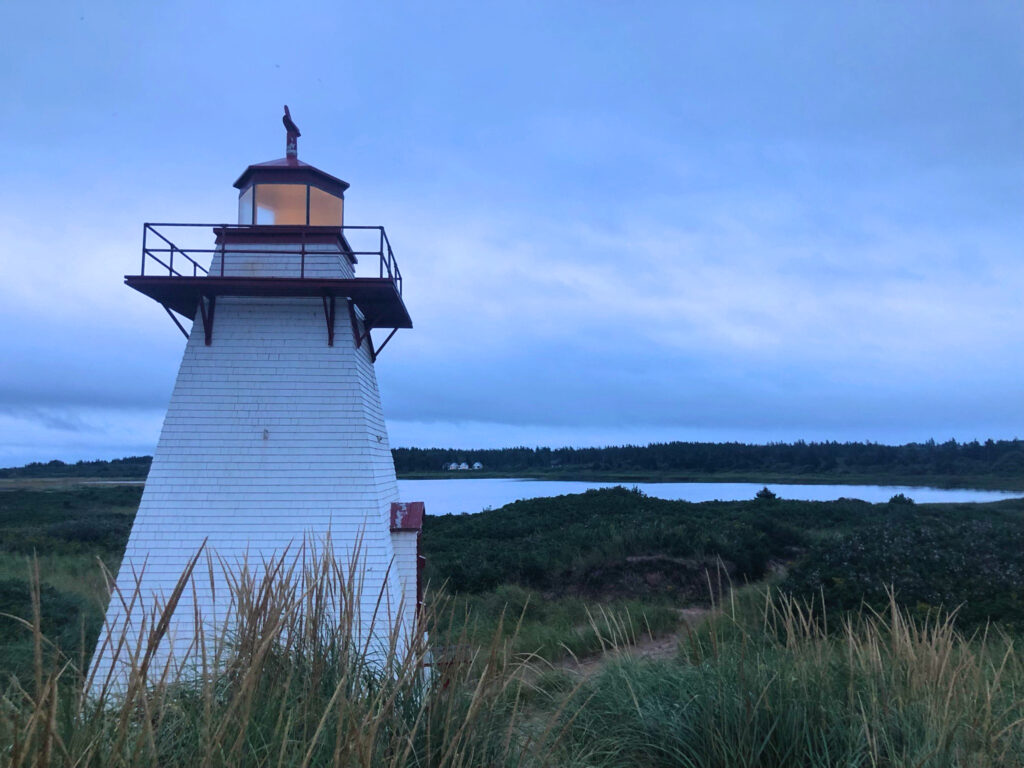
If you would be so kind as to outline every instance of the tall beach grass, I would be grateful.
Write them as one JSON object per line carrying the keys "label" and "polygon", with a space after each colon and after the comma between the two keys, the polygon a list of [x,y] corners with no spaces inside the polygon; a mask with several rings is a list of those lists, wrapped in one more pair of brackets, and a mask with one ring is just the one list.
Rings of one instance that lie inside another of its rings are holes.
{"label": "tall beach grass", "polygon": [[716,617],[681,642],[679,659],[671,662],[649,662],[623,656],[584,687],[565,749],[592,766],[700,766],[704,768],[765,768],[797,766],[899,766],[909,768],[978,768],[1024,766],[1024,663],[1011,636],[984,632],[967,638],[957,632],[949,615],[915,623],[891,600],[889,611],[848,616],[831,628],[820,610],[771,590],[739,592]]}
{"label": "tall beach grass", "polygon": [[[264,564],[262,578],[254,578],[243,568],[231,581],[233,613],[225,625],[213,631],[196,629],[190,672],[180,676],[154,652],[193,576],[199,555],[145,632],[112,638],[120,663],[129,665],[128,675],[95,680],[84,655],[69,659],[42,634],[38,571],[33,579],[33,615],[21,623],[33,639],[34,665],[28,679],[11,677],[0,694],[0,766],[416,766],[545,765],[558,718],[539,721],[524,714],[523,680],[528,661],[511,655],[507,632],[497,631],[491,644],[472,647],[456,627],[447,632],[461,650],[455,656],[430,648],[423,632],[396,628],[386,639],[384,652],[369,652],[355,627],[357,586],[352,562],[338,563],[328,547],[297,569],[282,560]],[[434,605],[420,621],[438,624],[449,613]]]}
{"label": "tall beach grass", "polygon": [[[530,606],[526,596],[508,590],[507,609],[487,636],[466,620],[465,605],[451,603],[425,606],[417,632],[387,635],[383,652],[369,652],[356,628],[355,562],[337,563],[328,547],[298,568],[282,560],[263,564],[260,579],[242,567],[231,581],[233,615],[223,627],[194,637],[194,662],[188,675],[172,675],[153,652],[178,605],[172,594],[146,633],[118,638],[130,673],[127,686],[91,678],[85,651],[71,659],[44,636],[38,568],[33,578],[32,610],[21,626],[32,642],[32,673],[7,680],[0,692],[0,766],[354,766],[466,768],[481,766],[774,768],[803,767],[1011,768],[1024,765],[1024,666],[1014,636],[992,631],[963,636],[948,615],[914,621],[892,599],[888,611],[839,617],[770,589],[743,588],[731,592],[702,626],[681,636],[676,658],[647,661],[625,652],[637,639],[637,617],[593,610],[572,615],[572,624],[585,623],[606,661],[583,672],[515,650]],[[431,647],[421,629],[429,624],[444,645]],[[187,570],[178,586],[184,591],[196,572]]]}

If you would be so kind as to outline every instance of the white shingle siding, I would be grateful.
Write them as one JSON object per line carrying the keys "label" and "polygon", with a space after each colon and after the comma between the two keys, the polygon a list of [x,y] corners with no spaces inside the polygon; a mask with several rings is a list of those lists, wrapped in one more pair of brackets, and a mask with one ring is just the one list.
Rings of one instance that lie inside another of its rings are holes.
{"label": "white shingle siding", "polygon": [[[206,539],[213,574],[212,585],[205,559],[180,603],[170,635],[181,643],[192,638],[194,607],[206,621],[217,622],[227,609],[228,588],[218,562],[253,564],[309,539],[321,543],[329,535],[339,561],[347,561],[355,542],[361,538],[361,561],[365,570],[361,612],[365,636],[379,595],[383,595],[382,635],[386,635],[402,601],[406,567],[394,568],[388,509],[399,495],[374,369],[367,343],[356,349],[345,301],[336,303],[334,347],[328,346],[324,311],[320,298],[254,298],[222,297],[217,299],[211,346],[205,346],[201,315],[197,315],[184,355],[140,505],[116,583],[126,600],[135,590],[137,573],[143,610],[148,612],[170,594],[188,561]],[[246,270],[253,275],[291,275],[281,245],[267,251],[246,244]],[[335,250],[307,258],[307,276],[352,277],[351,264]],[[126,620],[124,607],[115,595],[107,611],[107,624],[116,638]],[[104,629],[93,664],[102,681],[112,663]],[[161,648],[159,665],[180,655],[167,641]],[[413,551],[411,601],[415,604],[415,555]],[[132,625],[138,630],[139,605],[132,612]],[[403,576],[385,580],[389,567]]]}
{"label": "white shingle siding", "polygon": [[306,244],[304,274],[302,267],[301,245],[278,244],[270,245],[234,243],[227,246],[214,256],[209,273],[218,277],[221,273],[221,258],[224,257],[224,276],[253,277],[272,276],[276,277],[339,278],[348,279],[354,277],[353,267],[349,258],[335,246],[324,244]]}
{"label": "white shingle siding", "polygon": [[391,535],[395,558],[395,564],[394,569],[398,577],[403,597],[403,625],[411,630],[416,627],[416,618],[418,598],[417,560],[419,531],[392,531]]}

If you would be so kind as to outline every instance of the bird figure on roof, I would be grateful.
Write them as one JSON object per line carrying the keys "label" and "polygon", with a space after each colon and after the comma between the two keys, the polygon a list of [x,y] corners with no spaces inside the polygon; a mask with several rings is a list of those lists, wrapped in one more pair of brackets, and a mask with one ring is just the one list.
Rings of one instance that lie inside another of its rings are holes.
{"label": "bird figure on roof", "polygon": [[301,136],[301,132],[293,121],[290,114],[289,107],[284,104],[284,116],[282,117],[282,121],[289,134],[294,134],[296,137]]}
{"label": "bird figure on roof", "polygon": [[284,114],[282,120],[287,132],[286,156],[290,158],[297,158],[297,138],[302,134],[292,119],[290,113],[288,106],[284,104]]}

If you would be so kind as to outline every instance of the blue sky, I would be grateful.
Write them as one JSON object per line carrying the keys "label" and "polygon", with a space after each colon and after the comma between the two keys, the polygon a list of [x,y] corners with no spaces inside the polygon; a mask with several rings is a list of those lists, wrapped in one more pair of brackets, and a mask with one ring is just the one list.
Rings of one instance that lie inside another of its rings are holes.
{"label": "blue sky", "polygon": [[152,452],[183,348],[183,339],[158,306],[123,286],[121,277],[136,270],[143,221],[234,221],[237,195],[230,184],[248,164],[282,156],[281,104],[288,103],[301,129],[300,157],[350,182],[345,222],[386,225],[406,278],[406,300],[417,327],[396,337],[376,364],[393,445],[599,444],[679,439],[768,441],[802,439],[903,441],[1024,437],[1024,35],[1021,3],[679,3],[576,2],[400,3],[120,3],[35,1],[0,6],[3,169],[0,173],[0,466],[33,460],[111,457]]}

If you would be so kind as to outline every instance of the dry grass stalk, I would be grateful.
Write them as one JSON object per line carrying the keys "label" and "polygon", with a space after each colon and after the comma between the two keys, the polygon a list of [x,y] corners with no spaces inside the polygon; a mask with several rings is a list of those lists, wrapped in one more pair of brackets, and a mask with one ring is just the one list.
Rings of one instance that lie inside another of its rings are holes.
{"label": "dry grass stalk", "polygon": [[[431,670],[432,653],[421,627],[444,619],[444,606],[430,607],[419,628],[394,627],[376,647],[360,621],[361,567],[358,548],[340,563],[328,541],[255,564],[236,563],[229,572],[231,614],[223,624],[211,628],[195,610],[195,635],[187,644],[188,667],[184,675],[170,663],[158,663],[158,651],[183,595],[200,575],[204,552],[197,552],[167,601],[133,628],[108,641],[119,662],[130,666],[127,686],[120,689],[112,677],[98,681],[84,671],[81,658],[73,662],[48,645],[41,628],[37,573],[32,620],[24,623],[35,639],[34,679],[30,691],[13,682],[0,697],[0,739],[9,746],[0,755],[0,766],[220,766],[253,765],[308,766],[322,765],[392,767],[426,765],[459,768],[480,765],[520,765],[531,756],[548,754],[552,732],[527,727],[522,705],[524,671],[530,660],[515,659],[503,634],[497,634],[489,647],[475,650],[455,664]],[[389,615],[404,615],[379,598],[369,623],[379,625]],[[140,595],[115,595],[129,609],[140,604]],[[206,569],[225,566],[206,554]]]}

